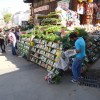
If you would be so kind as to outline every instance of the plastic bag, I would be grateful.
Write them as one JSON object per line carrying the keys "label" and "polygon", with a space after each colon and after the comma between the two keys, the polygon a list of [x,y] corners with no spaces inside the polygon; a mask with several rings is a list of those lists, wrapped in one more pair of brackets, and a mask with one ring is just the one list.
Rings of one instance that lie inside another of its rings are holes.
{"label": "plastic bag", "polygon": [[70,57],[76,55],[75,49],[70,49],[66,51],[65,50],[65,55],[66,57]]}
{"label": "plastic bag", "polygon": [[69,59],[70,57],[75,55],[76,54],[74,49],[70,49],[66,51],[61,53],[61,55],[57,63],[56,68],[58,68],[64,70],[64,71],[68,69],[69,67]]}
{"label": "plastic bag", "polygon": [[62,51],[61,56],[58,61],[57,64],[56,68],[58,68],[64,70],[64,71],[68,69],[69,58],[65,56],[65,53],[63,52]]}

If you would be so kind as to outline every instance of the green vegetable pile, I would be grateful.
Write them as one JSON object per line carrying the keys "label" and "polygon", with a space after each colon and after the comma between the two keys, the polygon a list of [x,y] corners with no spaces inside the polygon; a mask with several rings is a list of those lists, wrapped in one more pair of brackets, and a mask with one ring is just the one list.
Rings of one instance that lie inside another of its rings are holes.
{"label": "green vegetable pile", "polygon": [[22,38],[30,38],[32,35],[32,33],[29,33],[25,34],[21,34],[20,38],[21,37]]}

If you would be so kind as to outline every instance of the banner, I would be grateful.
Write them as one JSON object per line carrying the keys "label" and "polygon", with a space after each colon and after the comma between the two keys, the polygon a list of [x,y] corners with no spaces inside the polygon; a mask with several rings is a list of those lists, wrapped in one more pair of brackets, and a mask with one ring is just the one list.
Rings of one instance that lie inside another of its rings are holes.
{"label": "banner", "polygon": [[78,3],[77,6],[77,13],[80,14],[84,14],[85,12],[85,10],[84,3]]}
{"label": "banner", "polygon": [[58,13],[59,17],[61,20],[61,24],[66,27],[68,27],[74,25],[78,25],[79,23],[77,15],[77,12],[70,10],[69,7],[70,0],[63,0],[58,2],[58,7],[57,5],[56,11],[60,11],[62,13]]}
{"label": "banner", "polygon": [[94,4],[92,3],[87,3],[86,6],[86,15],[93,15],[93,8]]}

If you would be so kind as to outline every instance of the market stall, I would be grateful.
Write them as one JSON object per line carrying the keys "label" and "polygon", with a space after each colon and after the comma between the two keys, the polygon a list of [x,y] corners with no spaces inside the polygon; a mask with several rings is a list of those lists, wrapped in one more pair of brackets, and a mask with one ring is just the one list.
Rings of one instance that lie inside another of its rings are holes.
{"label": "market stall", "polygon": [[[67,6],[63,5],[66,3],[64,1],[60,1],[59,3],[58,1],[58,6],[55,11],[56,12],[50,12],[49,14],[45,15],[40,15],[37,17],[40,23],[40,25],[34,27],[34,28],[35,29],[30,32],[25,32],[28,34],[21,35],[21,40],[19,43],[19,50],[21,55],[27,58],[32,62],[35,63],[44,68],[47,69],[48,73],[45,78],[49,83],[55,83],[59,81],[60,81],[61,77],[62,70],[65,71],[69,69],[71,69],[71,67],[74,57],[73,43],[74,42],[70,41],[69,35],[73,32],[75,32],[79,37],[83,37],[85,39],[86,43],[86,49],[87,55],[85,59],[85,61],[82,65],[82,72],[91,66],[92,62],[93,63],[100,58],[100,27],[98,23],[96,26],[90,25],[80,25],[79,14],[80,13],[84,14],[84,11],[82,7],[82,12],[78,11],[78,12],[73,11],[69,9],[69,2],[67,2]],[[93,9],[92,4],[93,3],[88,2],[87,4],[86,2],[87,7],[87,11],[85,12],[89,17],[90,18],[89,21],[90,21],[92,14],[89,9],[90,7],[92,12]],[[34,36],[34,38],[33,38],[30,36]],[[73,56],[69,56],[69,54],[71,55]],[[67,52],[70,51],[69,53]]]}

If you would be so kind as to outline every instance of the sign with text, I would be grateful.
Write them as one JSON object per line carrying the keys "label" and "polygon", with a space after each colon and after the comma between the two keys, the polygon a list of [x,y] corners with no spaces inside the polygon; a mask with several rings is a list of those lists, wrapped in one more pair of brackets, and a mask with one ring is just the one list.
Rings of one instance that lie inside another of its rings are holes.
{"label": "sign with text", "polygon": [[34,9],[34,11],[35,13],[41,11],[48,10],[49,9],[49,5],[44,5],[46,6],[42,6]]}

